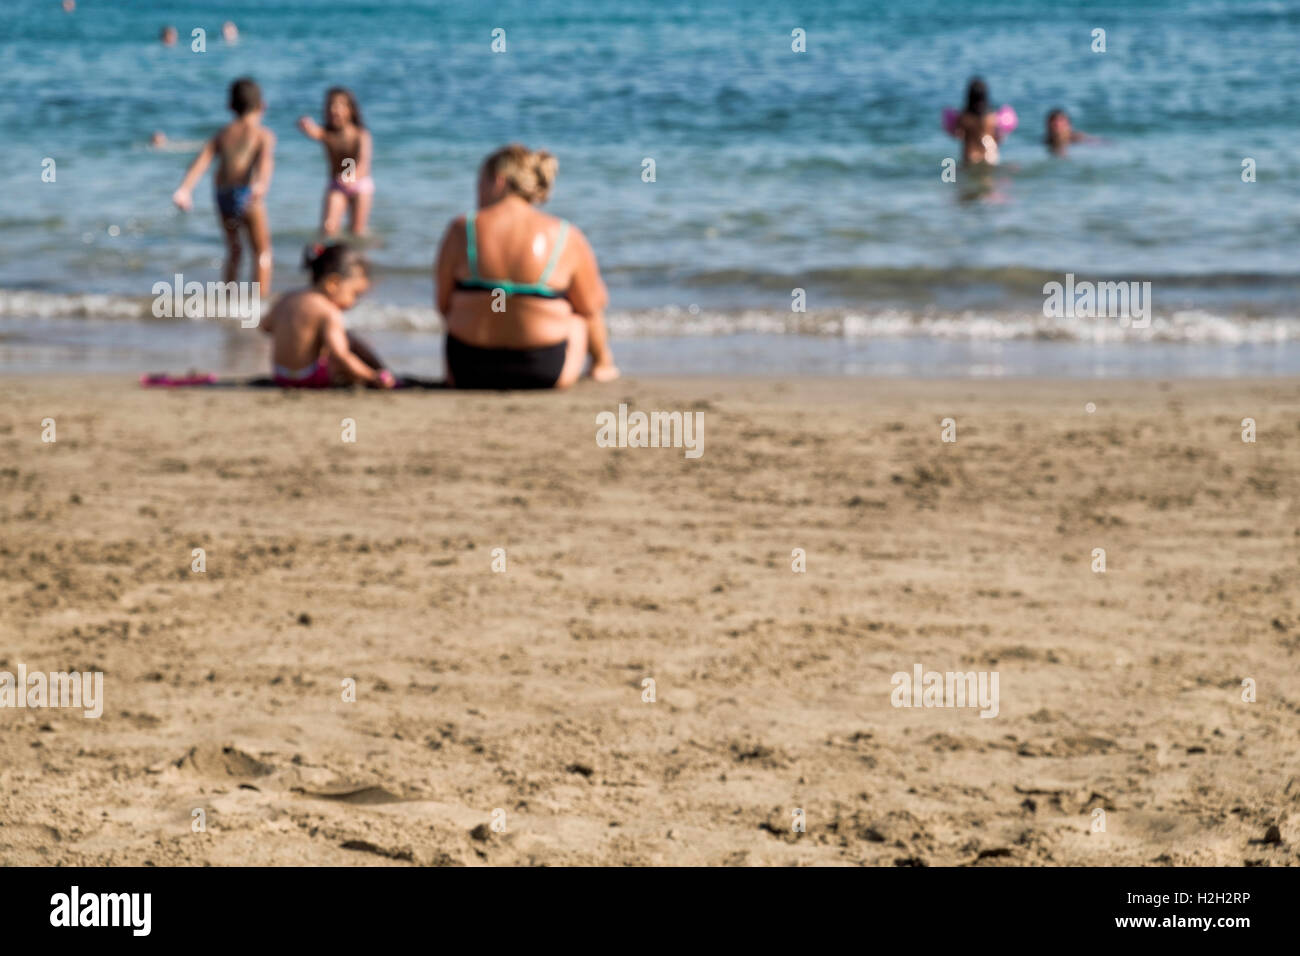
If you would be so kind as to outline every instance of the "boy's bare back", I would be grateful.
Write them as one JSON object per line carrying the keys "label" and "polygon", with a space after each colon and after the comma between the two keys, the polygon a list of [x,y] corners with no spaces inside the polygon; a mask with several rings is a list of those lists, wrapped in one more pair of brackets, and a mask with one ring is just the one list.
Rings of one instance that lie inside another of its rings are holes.
{"label": "boy's bare back", "polygon": [[213,146],[219,162],[215,175],[217,187],[228,187],[248,185],[259,159],[271,144],[271,131],[248,117],[241,117],[224,126],[214,137]]}

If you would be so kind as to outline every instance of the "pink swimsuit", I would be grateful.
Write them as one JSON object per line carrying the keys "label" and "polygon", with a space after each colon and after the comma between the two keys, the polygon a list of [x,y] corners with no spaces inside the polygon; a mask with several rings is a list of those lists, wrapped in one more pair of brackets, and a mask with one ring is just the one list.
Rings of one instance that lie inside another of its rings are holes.
{"label": "pink swimsuit", "polygon": [[298,370],[290,370],[278,365],[273,365],[273,378],[276,384],[285,388],[328,388],[333,386],[327,357],[321,356],[315,365]]}
{"label": "pink swimsuit", "polygon": [[337,177],[333,179],[330,185],[330,190],[337,190],[349,198],[355,198],[362,195],[371,195],[374,191],[374,183],[372,177],[368,175],[350,182]]}

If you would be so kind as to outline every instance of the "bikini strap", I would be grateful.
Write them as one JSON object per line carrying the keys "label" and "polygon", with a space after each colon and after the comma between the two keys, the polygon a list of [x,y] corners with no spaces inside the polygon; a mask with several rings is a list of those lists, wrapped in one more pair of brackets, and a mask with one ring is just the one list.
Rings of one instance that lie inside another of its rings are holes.
{"label": "bikini strap", "polygon": [[470,279],[479,279],[477,264],[477,246],[475,222],[475,212],[471,211],[466,214],[466,247]]}
{"label": "bikini strap", "polygon": [[565,242],[569,228],[568,220],[562,220],[554,248],[543,272],[536,282],[537,286],[544,286],[557,264]]}

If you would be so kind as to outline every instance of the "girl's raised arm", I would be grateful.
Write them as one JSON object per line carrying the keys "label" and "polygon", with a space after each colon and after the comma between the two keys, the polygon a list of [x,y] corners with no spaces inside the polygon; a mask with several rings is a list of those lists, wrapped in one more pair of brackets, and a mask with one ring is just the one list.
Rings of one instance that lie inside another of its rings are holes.
{"label": "girl's raised arm", "polygon": [[310,117],[303,115],[298,119],[297,124],[298,128],[306,135],[313,140],[321,140],[324,135],[323,129],[314,121]]}

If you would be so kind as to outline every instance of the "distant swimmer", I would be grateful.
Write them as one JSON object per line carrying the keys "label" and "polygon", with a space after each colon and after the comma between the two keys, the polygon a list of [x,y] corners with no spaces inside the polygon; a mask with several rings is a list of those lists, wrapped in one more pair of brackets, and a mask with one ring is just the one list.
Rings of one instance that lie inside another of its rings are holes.
{"label": "distant swimmer", "polygon": [[974,77],[969,82],[965,108],[960,114],[950,110],[945,113],[945,129],[953,136],[963,141],[963,160],[968,164],[978,164],[997,165],[1000,159],[1000,143],[1006,135],[1015,129],[1018,121],[1014,110],[1005,105],[996,112],[990,111],[987,85],[980,77]]}
{"label": "distant swimmer", "polygon": [[223,38],[227,44],[233,45],[237,43],[239,39],[239,32],[237,26],[230,20],[223,22],[222,33]]}
{"label": "distant swimmer", "polygon": [[1074,129],[1066,111],[1058,108],[1050,111],[1046,118],[1044,142],[1051,152],[1059,156],[1066,154],[1069,145],[1077,143],[1100,142],[1098,138]]}
{"label": "distant swimmer", "polygon": [[171,47],[176,44],[178,37],[178,33],[175,27],[170,25],[164,27],[160,34],[160,42],[165,46]]}
{"label": "distant swimmer", "polygon": [[150,136],[149,148],[164,152],[191,152],[204,146],[205,142],[201,140],[171,140],[163,131],[156,131]]}

